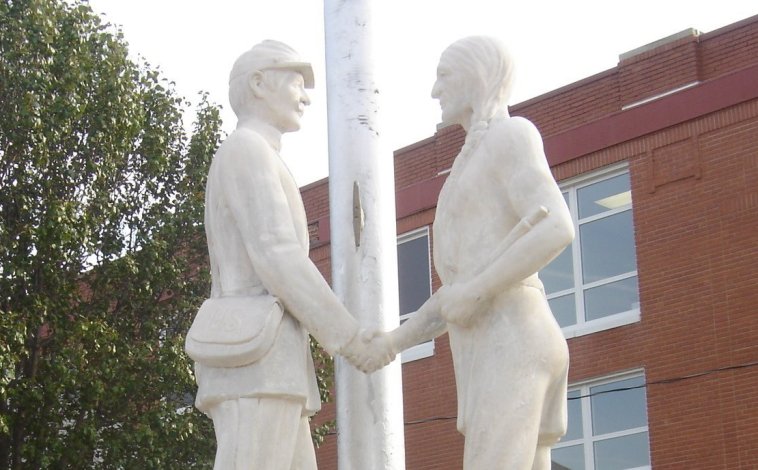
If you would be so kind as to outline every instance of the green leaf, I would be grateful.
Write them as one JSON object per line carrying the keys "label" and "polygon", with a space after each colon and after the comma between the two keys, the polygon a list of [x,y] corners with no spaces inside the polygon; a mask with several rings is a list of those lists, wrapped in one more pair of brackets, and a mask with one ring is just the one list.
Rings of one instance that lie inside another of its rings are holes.
{"label": "green leaf", "polygon": [[219,108],[202,100],[191,136],[185,131],[183,100],[174,94],[173,85],[148,66],[131,61],[122,35],[93,14],[88,4],[41,0],[0,0],[0,157],[0,427],[0,468],[211,468],[215,443],[210,419],[186,406],[185,397],[194,395],[196,385],[181,343],[197,308],[209,290],[205,242],[202,227],[202,199],[205,174],[220,137]]}

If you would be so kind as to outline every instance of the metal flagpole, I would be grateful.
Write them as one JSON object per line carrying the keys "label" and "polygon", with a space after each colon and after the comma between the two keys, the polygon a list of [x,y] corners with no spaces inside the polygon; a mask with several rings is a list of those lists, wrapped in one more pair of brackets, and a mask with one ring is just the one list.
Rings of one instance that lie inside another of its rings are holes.
{"label": "metal flagpole", "polygon": [[[348,309],[363,326],[388,330],[399,324],[398,302],[393,154],[383,147],[380,134],[378,104],[382,94],[373,77],[371,0],[324,0],[329,150],[329,190],[330,194],[332,287]],[[405,468],[403,423],[402,380],[399,360],[370,375],[363,374],[340,357],[335,363],[338,437],[338,469],[343,470],[401,470]]]}

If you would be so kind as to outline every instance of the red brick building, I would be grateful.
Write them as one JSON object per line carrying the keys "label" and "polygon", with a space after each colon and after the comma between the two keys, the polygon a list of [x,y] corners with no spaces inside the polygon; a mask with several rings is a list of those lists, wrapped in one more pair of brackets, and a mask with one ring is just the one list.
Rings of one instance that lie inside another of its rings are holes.
{"label": "red brick building", "polygon": [[[758,15],[704,35],[691,29],[622,55],[616,67],[510,108],[512,114],[532,119],[543,135],[547,157],[574,216],[577,237],[572,246],[541,273],[552,309],[567,336],[570,349],[569,433],[554,451],[555,468],[588,469],[646,468],[667,469],[758,469],[758,105]],[[401,314],[413,311],[440,283],[430,264],[431,229],[439,190],[464,138],[461,128],[449,127],[422,141],[395,152]],[[406,457],[408,470],[461,468],[463,439],[455,430],[456,398],[450,351],[446,335],[403,354],[403,375]],[[313,258],[328,279],[331,270],[329,255],[328,180],[302,188],[311,228]],[[336,469],[336,436],[329,436],[318,452],[320,469]],[[333,405],[328,405],[321,417],[333,416]]]}

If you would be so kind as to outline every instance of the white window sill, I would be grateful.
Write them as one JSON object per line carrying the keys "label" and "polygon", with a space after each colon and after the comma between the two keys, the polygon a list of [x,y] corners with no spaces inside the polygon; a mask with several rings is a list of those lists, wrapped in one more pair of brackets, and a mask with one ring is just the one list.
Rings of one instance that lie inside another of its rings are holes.
{"label": "white window sill", "polygon": [[401,363],[405,363],[421,359],[428,357],[433,356],[434,352],[434,340],[432,340],[427,342],[419,344],[410,348],[409,348],[401,353]]}

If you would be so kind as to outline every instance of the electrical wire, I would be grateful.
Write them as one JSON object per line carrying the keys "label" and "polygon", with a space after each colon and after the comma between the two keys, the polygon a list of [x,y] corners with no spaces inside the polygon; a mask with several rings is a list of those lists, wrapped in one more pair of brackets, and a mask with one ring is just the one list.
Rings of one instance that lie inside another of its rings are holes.
{"label": "electrical wire", "polygon": [[[599,391],[579,396],[567,398],[569,401],[582,399],[604,394],[633,390],[656,385],[662,385],[671,384],[726,371],[743,369],[758,366],[758,361],[741,364],[728,366],[708,370],[677,377],[647,382],[640,385],[627,387],[622,387]],[[437,416],[416,420],[408,421],[403,424],[409,426],[428,423],[438,421],[445,421],[458,419],[456,416]],[[337,431],[330,431],[325,435],[336,435]]]}
{"label": "electrical wire", "polygon": [[758,361],[736,365],[721,367],[687,375],[678,377],[647,382],[637,386],[623,387],[600,391],[578,396],[568,398],[569,401],[576,400],[609,393],[626,391],[643,388],[653,385],[659,385],[670,384],[701,377],[721,372],[758,366]]}

